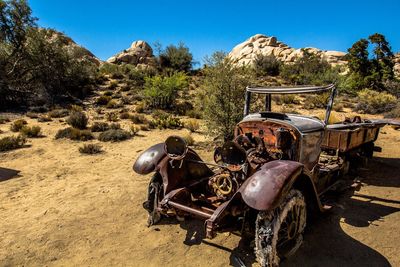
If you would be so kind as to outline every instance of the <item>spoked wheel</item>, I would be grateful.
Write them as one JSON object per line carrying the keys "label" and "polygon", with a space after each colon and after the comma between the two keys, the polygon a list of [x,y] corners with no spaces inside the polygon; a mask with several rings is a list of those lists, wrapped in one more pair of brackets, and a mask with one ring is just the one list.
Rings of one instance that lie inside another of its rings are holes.
{"label": "spoked wheel", "polygon": [[147,210],[149,214],[148,215],[147,225],[150,226],[155,224],[161,220],[161,215],[157,208],[159,203],[162,198],[163,194],[163,186],[162,179],[159,173],[155,173],[151,180],[149,184],[148,191],[148,196],[147,201],[143,202],[143,207]]}
{"label": "spoked wheel", "polygon": [[258,262],[264,267],[278,266],[280,261],[281,260],[294,254],[301,244],[303,239],[303,234],[306,224],[306,205],[303,194],[299,190],[292,189],[279,206],[272,211],[266,212],[259,212],[256,222],[256,230],[255,241],[256,245],[255,252]]}

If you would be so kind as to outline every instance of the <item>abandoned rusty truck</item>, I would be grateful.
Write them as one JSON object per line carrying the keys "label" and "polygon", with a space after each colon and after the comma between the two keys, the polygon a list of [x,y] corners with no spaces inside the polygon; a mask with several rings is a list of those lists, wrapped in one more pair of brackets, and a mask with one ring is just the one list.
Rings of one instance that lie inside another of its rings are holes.
{"label": "abandoned rusty truck", "polygon": [[[140,155],[132,167],[136,173],[144,175],[154,172],[149,185],[147,201],[142,205],[149,212],[148,225],[156,224],[163,216],[193,216],[205,221],[205,233],[207,238],[214,238],[216,231],[240,221],[252,224],[255,231],[255,255],[261,266],[276,266],[283,259],[293,254],[301,245],[308,215],[329,209],[321,200],[324,194],[344,175],[348,172],[353,160],[358,157],[368,158],[372,156],[380,128],[387,124],[383,121],[364,121],[358,118],[330,125],[328,123],[336,91],[335,85],[322,86],[259,88],[246,88],[244,119],[237,124],[232,141],[225,142],[223,146],[216,148],[214,155],[215,163],[203,162],[195,151],[188,147],[184,140],[177,136],[171,136],[165,142],[154,145]],[[296,94],[317,93],[325,91],[330,92],[324,121],[314,117],[271,112],[271,94]],[[249,114],[252,94],[265,95],[265,111]]]}

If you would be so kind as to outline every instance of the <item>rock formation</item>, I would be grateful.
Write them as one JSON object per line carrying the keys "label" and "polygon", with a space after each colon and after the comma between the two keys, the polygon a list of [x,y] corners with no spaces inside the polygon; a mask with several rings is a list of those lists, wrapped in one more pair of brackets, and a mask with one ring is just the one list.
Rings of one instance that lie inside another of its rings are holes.
{"label": "rock formation", "polygon": [[400,53],[398,53],[394,55],[394,68],[393,68],[395,76],[399,78],[400,78]]}
{"label": "rock formation", "polygon": [[[283,62],[286,63],[294,62],[295,60],[303,55],[302,49],[295,49],[282,42],[278,41],[276,37],[269,37],[261,34],[257,34],[249,38],[249,39],[233,48],[229,55],[234,62],[240,65],[244,64],[245,65],[251,64],[258,54],[268,55],[272,55]],[[308,48],[303,48],[309,52],[317,54],[320,56],[333,66],[346,64],[344,57],[347,53],[336,51],[325,51],[317,48],[307,47]]]}
{"label": "rock formation", "polygon": [[132,43],[131,47],[111,57],[107,61],[108,63],[119,64],[125,63],[134,65],[140,67],[150,66],[154,66],[156,62],[155,63],[155,58],[153,54],[153,50],[147,42],[139,40]]}

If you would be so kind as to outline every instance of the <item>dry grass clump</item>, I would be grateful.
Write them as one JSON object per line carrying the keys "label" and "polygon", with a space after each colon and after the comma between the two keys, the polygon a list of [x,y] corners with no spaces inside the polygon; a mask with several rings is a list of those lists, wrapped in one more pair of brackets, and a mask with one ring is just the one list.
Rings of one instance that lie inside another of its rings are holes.
{"label": "dry grass clump", "polygon": [[37,126],[33,126],[31,127],[27,126],[23,126],[20,130],[20,133],[24,136],[28,137],[33,138],[41,137],[41,127]]}
{"label": "dry grass clump", "polygon": [[381,113],[388,112],[396,107],[397,101],[396,97],[390,94],[383,92],[378,92],[373,90],[367,89],[358,92],[358,99],[359,101],[356,107],[355,106],[356,111],[372,114],[377,114]]}
{"label": "dry grass clump", "polygon": [[197,120],[193,119],[189,119],[184,122],[184,127],[188,129],[191,132],[195,132],[199,130],[200,126],[199,122]]}
{"label": "dry grass clump", "polygon": [[387,118],[400,118],[400,102],[398,102],[395,108],[390,111],[386,113],[385,113],[384,117]]}
{"label": "dry grass clump", "polygon": [[124,112],[120,113],[120,119],[130,119],[131,115],[129,112]]}
{"label": "dry grass clump", "polygon": [[130,117],[131,121],[135,124],[143,124],[147,122],[147,120],[145,116],[141,114],[132,114]]}
{"label": "dry grass clump", "polygon": [[18,135],[20,136],[15,137],[13,136],[5,137],[0,139],[0,152],[7,151],[23,147],[23,146],[26,142],[26,141],[25,137]]}
{"label": "dry grass clump", "polygon": [[150,131],[150,129],[148,125],[144,124],[145,125],[140,125],[140,130],[145,131]]}
{"label": "dry grass clump", "polygon": [[296,100],[295,95],[285,94],[282,95],[272,95],[272,99],[277,105],[288,104],[297,104],[300,102]]}
{"label": "dry grass clump", "polygon": [[90,128],[91,131],[94,132],[103,132],[110,129],[110,125],[108,123],[104,122],[94,122],[92,126]]}
{"label": "dry grass clump", "polygon": [[86,129],[88,121],[88,119],[85,113],[81,111],[73,111],[70,115],[67,120],[67,123],[73,127],[81,130]]}
{"label": "dry grass clump", "polygon": [[29,111],[29,112],[26,113],[26,116],[29,118],[33,119],[37,119],[39,116],[39,114],[38,113]]}
{"label": "dry grass clump", "polygon": [[70,127],[64,129],[62,129],[58,131],[55,137],[56,139],[60,139],[62,138],[74,140],[79,141],[85,141],[92,140],[94,137],[90,131],[88,130],[82,130]]}
{"label": "dry grass clump", "polygon": [[330,93],[321,93],[323,94],[307,95],[304,101],[304,107],[305,109],[324,108],[327,106],[328,100],[330,95],[328,94]]}
{"label": "dry grass clump", "polygon": [[106,113],[106,120],[111,122],[115,122],[119,120],[119,118],[118,113],[114,112],[109,112],[111,113]]}
{"label": "dry grass clump", "polygon": [[11,124],[10,129],[11,131],[15,132],[19,132],[22,128],[23,126],[27,124],[27,121],[23,119],[19,119],[15,121]]}
{"label": "dry grass clump", "polygon": [[106,108],[113,109],[122,107],[122,104],[119,103],[115,100],[111,100],[107,103]]}
{"label": "dry grass clump", "polygon": [[40,116],[37,120],[39,122],[49,122],[53,120],[47,115],[42,115],[44,116]]}
{"label": "dry grass clump", "polygon": [[143,102],[141,102],[137,104],[135,108],[135,111],[138,113],[144,113],[146,109],[146,104]]}
{"label": "dry grass clump", "polygon": [[194,145],[195,142],[193,136],[190,134],[185,134],[182,138],[186,141],[187,145],[191,146]]}
{"label": "dry grass clump", "polygon": [[108,104],[109,102],[110,100],[111,102],[111,97],[106,95],[104,95],[100,96],[98,99],[97,97],[96,104],[102,106],[103,106]]}
{"label": "dry grass clump", "polygon": [[343,112],[344,106],[343,104],[339,103],[334,103],[333,107],[332,108],[334,111],[339,112]]}
{"label": "dry grass clump", "polygon": [[66,109],[56,109],[51,111],[47,114],[52,118],[62,118],[68,116],[70,112]]}
{"label": "dry grass clump", "polygon": [[96,144],[85,144],[81,147],[79,147],[79,152],[83,154],[98,154],[103,152],[102,147],[100,145]]}
{"label": "dry grass clump", "polygon": [[3,124],[11,121],[10,120],[9,118],[4,116],[0,116],[0,124]]}
{"label": "dry grass clump", "polygon": [[130,138],[131,136],[132,135],[128,132],[124,130],[120,129],[110,129],[100,134],[98,139],[101,141],[106,142],[116,142],[126,140]]}
{"label": "dry grass clump", "polygon": [[140,130],[141,129],[140,127],[135,125],[131,125],[130,128],[130,129],[132,136],[136,136]]}

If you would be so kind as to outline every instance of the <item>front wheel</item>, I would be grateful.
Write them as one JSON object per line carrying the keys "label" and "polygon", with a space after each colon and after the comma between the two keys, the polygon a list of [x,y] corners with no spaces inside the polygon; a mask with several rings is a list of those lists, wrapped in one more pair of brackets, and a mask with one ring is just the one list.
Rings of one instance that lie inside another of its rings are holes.
{"label": "front wheel", "polygon": [[256,246],[255,251],[256,257],[261,266],[266,267],[278,266],[280,261],[281,260],[294,254],[301,244],[303,239],[303,234],[306,224],[306,204],[303,194],[298,190],[292,189],[287,195],[278,207],[271,211],[263,211],[259,212],[256,221],[256,225],[255,242]]}
{"label": "front wheel", "polygon": [[143,203],[143,207],[148,211],[148,216],[147,225],[150,226],[155,224],[161,220],[161,216],[162,216],[158,210],[158,205],[161,200],[163,196],[163,185],[161,176],[159,173],[155,173],[151,180],[149,184],[148,191],[148,195],[147,200]]}

